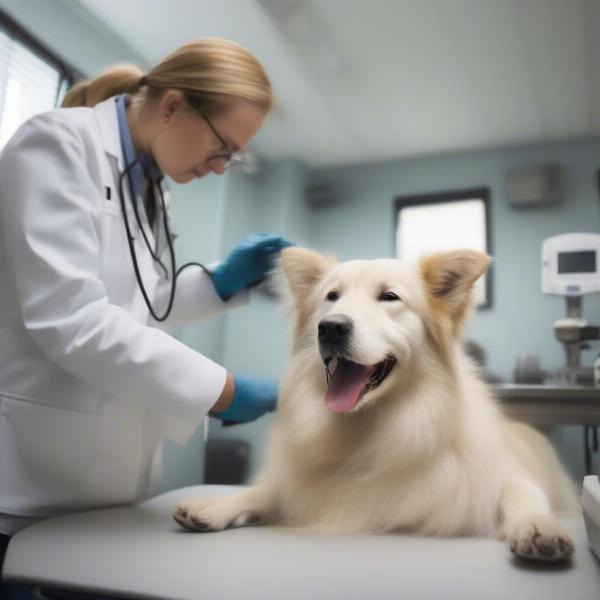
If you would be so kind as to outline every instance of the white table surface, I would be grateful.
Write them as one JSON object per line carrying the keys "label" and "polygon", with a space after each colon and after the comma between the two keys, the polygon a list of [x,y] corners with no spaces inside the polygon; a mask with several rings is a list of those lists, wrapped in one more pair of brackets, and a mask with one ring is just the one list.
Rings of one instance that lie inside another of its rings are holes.
{"label": "white table surface", "polygon": [[170,518],[172,507],[182,498],[192,495],[216,496],[239,491],[235,486],[207,486],[180,489],[163,494],[137,505],[78,513],[41,522],[18,533],[8,546],[3,575],[6,580],[63,589],[125,597],[188,600],[276,600],[433,599],[488,600],[497,599],[592,600],[600,598],[600,563],[589,549],[582,518],[563,520],[576,542],[575,558],[564,566],[524,563],[513,558],[504,542],[481,538],[431,539],[395,534],[377,535],[329,536],[275,527],[251,527],[204,534],[184,531]]}

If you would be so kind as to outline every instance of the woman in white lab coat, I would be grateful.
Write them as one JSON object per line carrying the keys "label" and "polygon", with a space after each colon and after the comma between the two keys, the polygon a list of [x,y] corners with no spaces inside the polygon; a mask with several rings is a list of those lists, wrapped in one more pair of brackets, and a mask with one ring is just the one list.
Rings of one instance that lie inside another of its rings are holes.
{"label": "woman in white lab coat", "polygon": [[160,445],[166,436],[184,444],[207,413],[235,422],[251,421],[276,406],[276,388],[268,382],[238,377],[170,336],[160,328],[202,318],[245,302],[248,288],[263,278],[273,258],[288,242],[276,236],[254,235],[247,238],[223,261],[208,271],[198,264],[184,269],[178,278],[173,301],[170,237],[163,228],[168,216],[160,183],[163,174],[182,184],[211,173],[222,174],[261,126],[273,103],[270,83],[260,63],[250,53],[228,40],[206,39],[179,49],[145,74],[133,67],[120,67],[77,86],[65,98],[64,108],[31,118],[16,132],[0,157],[0,534],[6,537],[39,519],[83,509],[137,501],[148,495],[159,471]]}

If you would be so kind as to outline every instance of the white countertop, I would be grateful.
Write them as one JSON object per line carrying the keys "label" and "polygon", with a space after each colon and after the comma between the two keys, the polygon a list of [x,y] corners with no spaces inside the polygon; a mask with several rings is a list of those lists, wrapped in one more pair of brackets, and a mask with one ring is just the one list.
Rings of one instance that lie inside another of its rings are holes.
{"label": "white countertop", "polygon": [[7,580],[34,583],[49,587],[128,597],[183,600],[276,600],[396,600],[400,599],[491,600],[510,598],[557,600],[589,600],[600,596],[600,563],[589,550],[582,518],[563,520],[575,540],[576,550],[573,562],[561,565],[528,564],[514,559],[504,542],[481,538],[432,539],[399,534],[332,536],[274,527],[250,527],[215,533],[198,533],[183,531],[171,518],[171,509],[181,498],[193,495],[216,496],[240,491],[235,486],[198,486],[165,493],[138,505],[79,513],[44,521],[20,532],[10,541],[3,574]]}

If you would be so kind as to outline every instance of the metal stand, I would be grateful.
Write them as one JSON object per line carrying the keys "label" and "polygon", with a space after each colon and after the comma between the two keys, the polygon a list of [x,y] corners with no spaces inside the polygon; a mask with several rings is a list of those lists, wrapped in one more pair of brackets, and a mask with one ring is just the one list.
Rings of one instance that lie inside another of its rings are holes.
{"label": "metal stand", "polygon": [[[566,366],[550,372],[549,374],[558,376],[562,385],[572,386],[581,385],[593,385],[593,369],[581,367],[581,350],[589,347],[584,341],[600,338],[600,327],[587,325],[582,316],[582,296],[566,296],[567,319],[562,322],[557,321],[554,326],[556,339],[564,345],[566,356]],[[573,320],[572,324],[564,322],[569,320]]]}
{"label": "metal stand", "polygon": [[[565,374],[567,379],[566,383],[573,385],[577,384],[578,372],[580,368],[581,349],[580,347],[581,343],[578,338],[575,342],[564,342],[567,361]],[[581,296],[566,296],[567,313],[567,317],[571,318],[582,319],[581,302]]]}

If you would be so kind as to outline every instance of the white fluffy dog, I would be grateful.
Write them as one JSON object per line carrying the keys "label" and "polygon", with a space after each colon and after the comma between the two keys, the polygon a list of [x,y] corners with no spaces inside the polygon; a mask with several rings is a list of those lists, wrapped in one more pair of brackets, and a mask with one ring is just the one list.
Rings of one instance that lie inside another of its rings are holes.
{"label": "white fluffy dog", "polygon": [[409,264],[391,259],[339,263],[307,249],[289,248],[282,253],[282,268],[294,301],[295,325],[292,363],[281,393],[263,470],[255,486],[237,495],[215,499],[186,499],[175,508],[174,517],[182,526],[200,531],[216,531],[258,520],[340,533],[402,531],[434,536],[497,536],[508,541],[512,551],[523,557],[552,560],[569,558],[574,550],[572,540],[551,511],[578,509],[574,489],[548,441],[531,427],[506,420],[462,349],[462,328],[471,303],[472,285],[489,266],[489,256],[469,250],[437,254]]}

